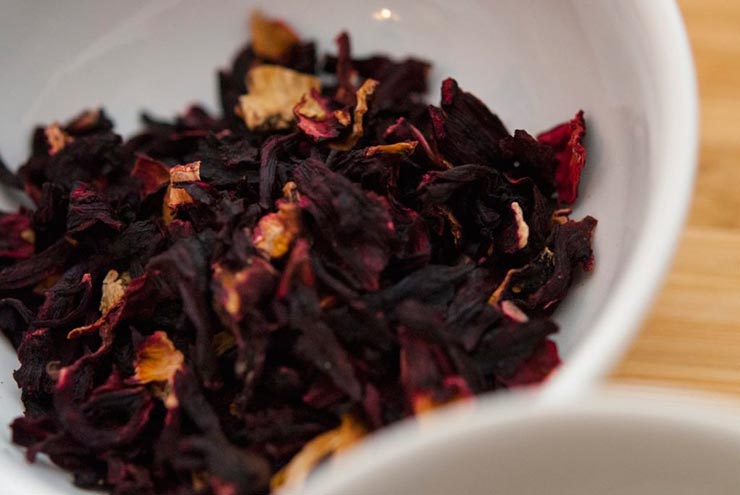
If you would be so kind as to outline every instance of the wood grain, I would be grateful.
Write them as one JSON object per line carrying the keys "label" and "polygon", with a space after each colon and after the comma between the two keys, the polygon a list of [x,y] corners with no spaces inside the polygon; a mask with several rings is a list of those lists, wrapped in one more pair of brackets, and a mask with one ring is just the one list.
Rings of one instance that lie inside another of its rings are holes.
{"label": "wood grain", "polygon": [[673,268],[638,338],[611,377],[613,381],[649,383],[724,392],[740,396],[740,138],[740,2],[733,0],[680,0],[679,4],[683,12],[696,60],[701,100],[701,156],[694,200],[687,228],[682,239]]}

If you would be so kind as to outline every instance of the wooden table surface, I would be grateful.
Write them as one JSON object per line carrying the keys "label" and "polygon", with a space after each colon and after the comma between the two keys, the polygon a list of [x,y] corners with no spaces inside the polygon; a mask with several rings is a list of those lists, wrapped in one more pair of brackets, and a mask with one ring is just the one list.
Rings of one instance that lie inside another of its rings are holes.
{"label": "wooden table surface", "polygon": [[696,61],[701,99],[701,154],[695,194],[689,220],[670,274],[639,336],[612,376],[612,381],[657,384],[730,393],[740,397],[740,124],[740,0],[680,0]]}

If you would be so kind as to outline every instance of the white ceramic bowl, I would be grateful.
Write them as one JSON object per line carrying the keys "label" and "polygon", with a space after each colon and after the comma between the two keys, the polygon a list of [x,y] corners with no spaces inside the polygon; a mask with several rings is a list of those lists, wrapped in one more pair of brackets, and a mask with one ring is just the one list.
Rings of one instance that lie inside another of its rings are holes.
{"label": "white ceramic bowl", "polygon": [[[0,0],[0,148],[7,163],[18,164],[26,155],[29,132],[34,124],[70,117],[82,108],[104,104],[124,134],[134,130],[140,108],[168,117],[196,98],[215,108],[215,68],[226,64],[246,35],[246,11],[259,4],[271,15],[284,17],[304,35],[318,40],[322,51],[333,50],[331,39],[343,27],[351,31],[356,54],[381,51],[397,55],[415,54],[434,61],[434,87],[447,75],[455,76],[463,88],[477,94],[513,128],[541,130],[571,117],[579,108],[587,111],[590,161],[584,175],[576,217],[591,214],[600,220],[595,243],[597,262],[595,272],[578,283],[556,316],[563,329],[557,338],[565,364],[543,389],[545,396],[560,400],[580,391],[609,369],[631,338],[668,265],[690,199],[697,144],[697,108],[691,56],[677,7],[672,0],[637,0],[603,1],[581,0],[469,0],[265,1],[225,0],[214,2],[191,0],[80,0],[52,1]],[[9,373],[18,366],[10,346],[0,343],[0,423],[6,424],[21,411],[18,391]],[[21,465],[20,453],[5,442],[0,448],[0,467]],[[374,14],[384,7],[393,14],[379,21]],[[25,480],[39,474],[24,468],[17,475]],[[55,494],[67,490],[64,482]],[[429,98],[438,100],[437,90]]]}
{"label": "white ceramic bowl", "polygon": [[595,394],[577,403],[554,405],[532,404],[532,397],[485,398],[473,408],[449,409],[416,423],[407,422],[379,434],[315,473],[300,495],[540,495],[737,495],[740,491],[740,406],[723,399],[645,389],[617,389]]}

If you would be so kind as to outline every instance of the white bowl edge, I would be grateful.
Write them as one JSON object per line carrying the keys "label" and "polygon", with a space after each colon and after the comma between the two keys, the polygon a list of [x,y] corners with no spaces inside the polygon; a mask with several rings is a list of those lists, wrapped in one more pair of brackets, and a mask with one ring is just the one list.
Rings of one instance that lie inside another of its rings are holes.
{"label": "white bowl edge", "polygon": [[[404,464],[408,466],[415,463],[414,454],[439,449],[441,457],[446,455],[438,448],[458,438],[470,439],[481,432],[492,438],[512,425],[534,425],[544,422],[555,423],[559,417],[577,420],[596,420],[613,427],[621,422],[633,420],[646,424],[661,424],[705,434],[709,432],[728,438],[728,442],[740,443],[740,424],[736,421],[740,413],[740,403],[730,398],[709,393],[699,393],[682,390],[667,390],[650,387],[617,385],[594,391],[579,402],[537,404],[532,395],[519,393],[489,395],[476,403],[455,405],[429,413],[420,420],[407,420],[392,426],[368,439],[358,446],[320,467],[304,486],[287,489],[282,495],[330,495],[345,493],[348,486],[357,486],[360,494],[369,493],[370,480],[386,466]],[[563,445],[564,449],[577,448],[577,441],[572,445]],[[455,469],[452,461],[449,469]]]}
{"label": "white bowl edge", "polygon": [[[694,185],[699,139],[698,119],[699,115],[696,76],[691,48],[678,5],[674,0],[653,0],[638,3],[644,18],[660,20],[649,24],[658,30],[651,32],[653,44],[649,48],[662,55],[653,58],[662,64],[657,72],[662,78],[661,108],[668,114],[662,115],[662,140],[656,153],[663,160],[674,165],[674,174],[665,177],[646,209],[648,213],[627,271],[595,323],[595,327],[542,389],[540,399],[546,401],[568,400],[586,392],[615,365],[637,333],[671,265],[688,213]],[[675,210],[671,216],[664,213],[670,209]]]}

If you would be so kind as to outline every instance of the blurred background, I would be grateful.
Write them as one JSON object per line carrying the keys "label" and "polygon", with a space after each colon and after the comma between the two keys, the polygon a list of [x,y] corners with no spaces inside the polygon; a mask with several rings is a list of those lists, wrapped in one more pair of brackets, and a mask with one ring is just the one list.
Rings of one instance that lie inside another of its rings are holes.
{"label": "blurred background", "polygon": [[639,337],[612,376],[615,382],[647,383],[725,392],[740,396],[740,140],[738,135],[740,114],[740,0],[679,0],[695,56],[701,104],[701,150],[694,199],[687,225],[670,274]]}

